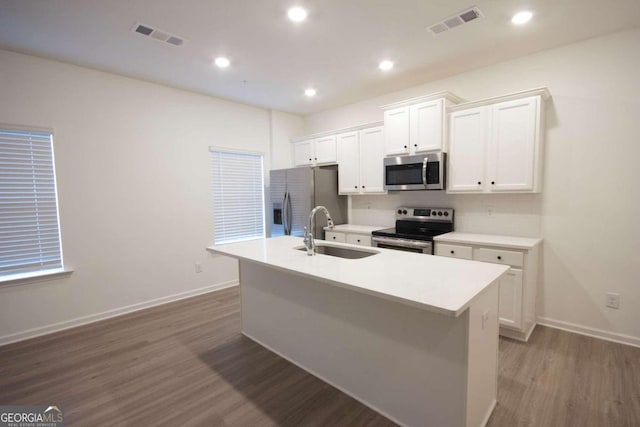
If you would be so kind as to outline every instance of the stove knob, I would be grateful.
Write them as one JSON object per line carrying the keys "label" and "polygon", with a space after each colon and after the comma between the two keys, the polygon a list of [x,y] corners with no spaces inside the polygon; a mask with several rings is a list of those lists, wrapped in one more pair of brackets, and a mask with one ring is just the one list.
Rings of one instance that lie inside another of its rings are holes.
{"label": "stove knob", "polygon": [[407,210],[403,210],[402,213],[406,215],[407,214]]}
{"label": "stove knob", "polygon": [[437,215],[440,216],[442,216],[442,214],[443,216],[442,211],[438,211]]}
{"label": "stove knob", "polygon": [[444,215],[445,217],[449,215],[450,214],[446,211],[445,210]]}
{"label": "stove knob", "polygon": [[397,213],[400,214],[402,214],[402,210],[398,209]]}

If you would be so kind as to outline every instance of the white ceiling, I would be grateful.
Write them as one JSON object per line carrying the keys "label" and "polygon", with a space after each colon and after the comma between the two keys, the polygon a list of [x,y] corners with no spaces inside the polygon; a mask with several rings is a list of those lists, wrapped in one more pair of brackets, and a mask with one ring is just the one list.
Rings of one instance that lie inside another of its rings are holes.
{"label": "white ceiling", "polygon": [[[637,26],[640,21],[640,0],[268,0],[0,0],[0,47],[43,56],[260,106],[302,114],[307,114],[407,87],[433,79],[544,49]],[[425,27],[473,5],[478,6],[485,17],[434,37]],[[138,21],[185,38],[187,42],[179,48],[130,31]],[[307,22],[295,24],[286,19],[286,10],[296,3],[309,9]],[[534,19],[525,27],[515,27],[510,22],[511,15],[522,8],[534,11]],[[230,68],[222,70],[211,65],[217,55],[226,55],[233,61]],[[397,62],[394,70],[385,74],[377,69],[378,62],[387,57]],[[307,98],[301,93],[309,85],[319,90],[316,98]]]}

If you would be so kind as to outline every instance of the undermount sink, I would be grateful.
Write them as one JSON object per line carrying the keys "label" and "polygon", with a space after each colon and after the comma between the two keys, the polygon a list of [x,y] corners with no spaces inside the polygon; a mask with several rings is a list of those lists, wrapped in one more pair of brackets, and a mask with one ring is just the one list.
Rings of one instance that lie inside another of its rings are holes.
{"label": "undermount sink", "polygon": [[[358,259],[367,257],[378,254],[378,251],[368,251],[349,248],[343,247],[324,245],[315,245],[315,253],[336,257],[350,259]],[[295,248],[300,251],[306,251],[306,247],[302,246],[302,247]]]}

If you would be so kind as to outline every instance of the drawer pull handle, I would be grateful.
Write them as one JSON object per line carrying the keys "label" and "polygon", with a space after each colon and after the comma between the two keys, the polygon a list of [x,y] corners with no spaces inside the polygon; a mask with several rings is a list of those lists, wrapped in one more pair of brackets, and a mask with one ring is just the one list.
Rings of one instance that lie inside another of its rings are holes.
{"label": "drawer pull handle", "polygon": [[453,254],[456,252],[453,250],[451,250],[450,253]]}
{"label": "drawer pull handle", "polygon": [[407,145],[404,145],[404,148],[407,149]]}
{"label": "drawer pull handle", "polygon": [[478,181],[477,184],[480,185],[481,185],[481,181]]}
{"label": "drawer pull handle", "polygon": [[503,258],[501,256],[497,256],[497,259],[500,260]]}
{"label": "drawer pull handle", "polygon": [[334,236],[332,236],[332,239],[334,240],[337,238]]}
{"label": "drawer pull handle", "polygon": [[360,242],[360,239],[357,239],[357,242]]}
{"label": "drawer pull handle", "polygon": [[492,181],[491,184],[494,185],[495,185],[495,181]]}

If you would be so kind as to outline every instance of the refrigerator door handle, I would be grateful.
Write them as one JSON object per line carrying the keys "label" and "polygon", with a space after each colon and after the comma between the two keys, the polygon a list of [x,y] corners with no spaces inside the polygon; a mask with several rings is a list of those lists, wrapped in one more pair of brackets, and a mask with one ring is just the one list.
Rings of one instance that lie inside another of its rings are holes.
{"label": "refrigerator door handle", "polygon": [[286,194],[286,202],[287,206],[286,215],[287,229],[285,233],[287,235],[291,235],[292,229],[292,210],[291,199],[291,195],[288,191]]}
{"label": "refrigerator door handle", "polygon": [[287,227],[286,218],[286,205],[287,195],[286,191],[284,192],[282,203],[282,218],[283,230],[285,235],[287,234],[286,231]]}

